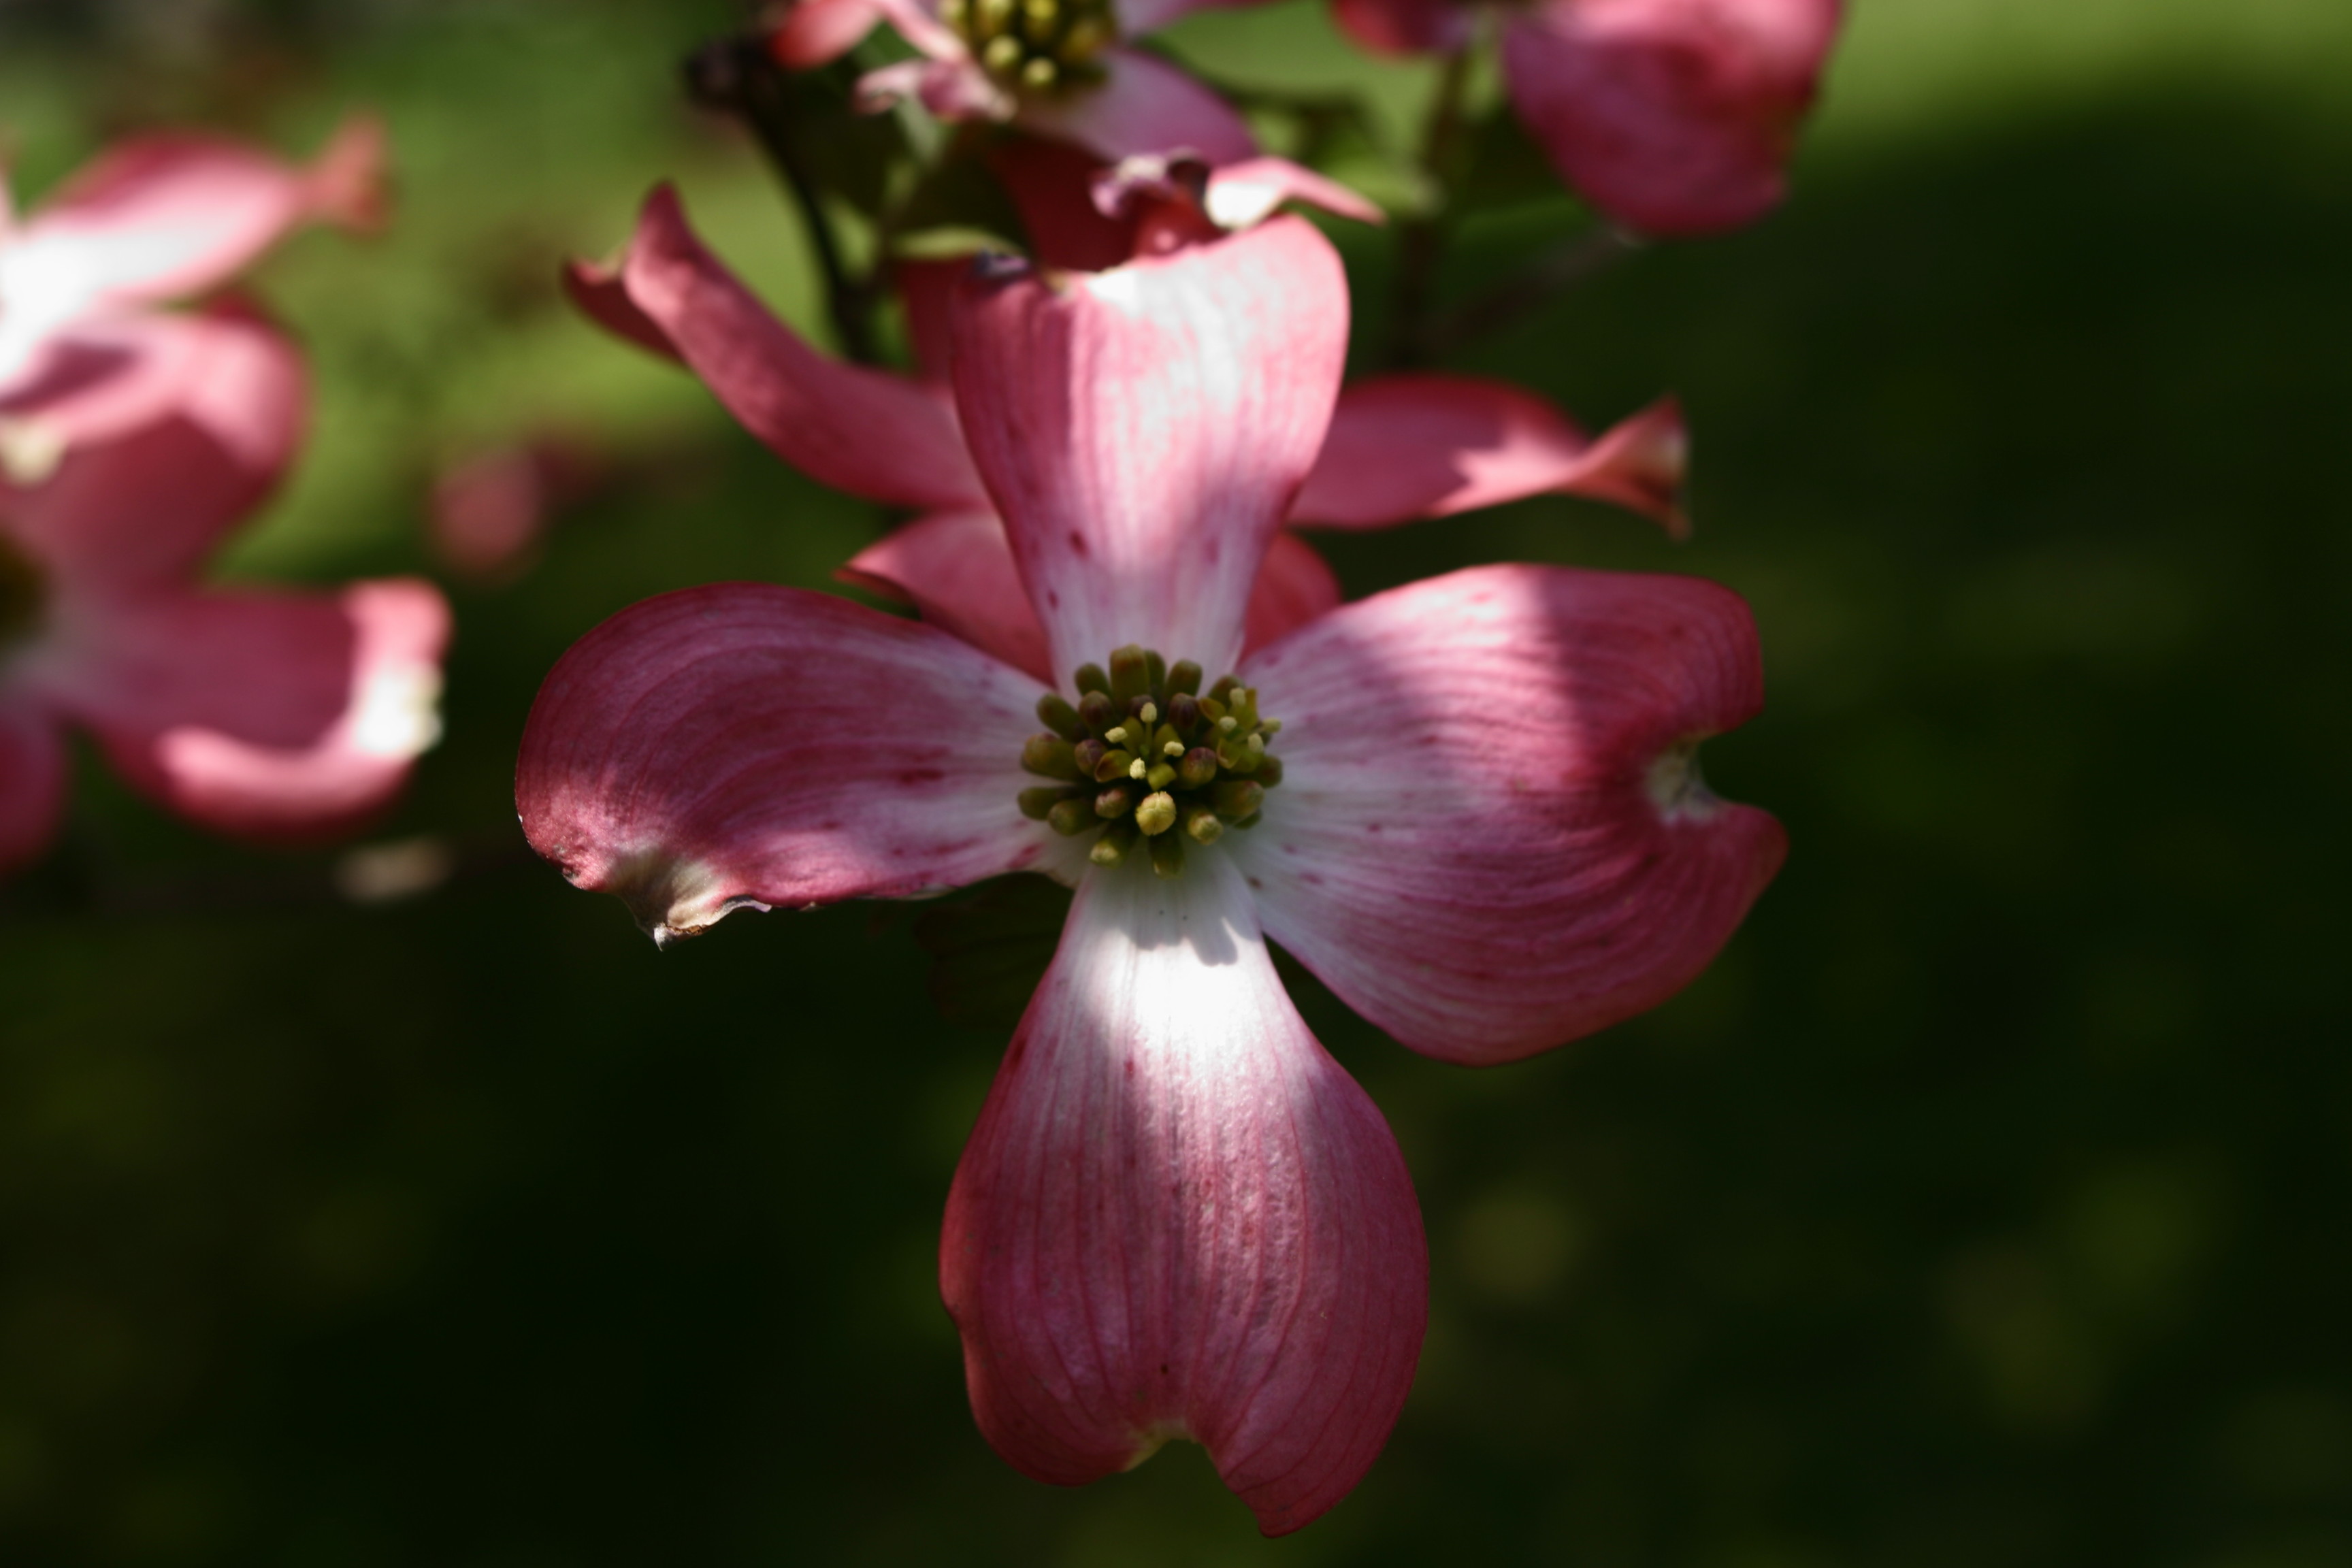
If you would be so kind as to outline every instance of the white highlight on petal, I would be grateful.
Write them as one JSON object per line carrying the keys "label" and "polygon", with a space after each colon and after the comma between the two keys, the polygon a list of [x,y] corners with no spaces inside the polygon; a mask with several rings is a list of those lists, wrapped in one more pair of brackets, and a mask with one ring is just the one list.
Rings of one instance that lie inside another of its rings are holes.
{"label": "white highlight on petal", "polygon": [[444,685],[440,670],[432,665],[408,665],[383,668],[373,672],[360,687],[351,721],[351,746],[362,753],[391,759],[412,759],[436,745],[444,732],[438,705]]}

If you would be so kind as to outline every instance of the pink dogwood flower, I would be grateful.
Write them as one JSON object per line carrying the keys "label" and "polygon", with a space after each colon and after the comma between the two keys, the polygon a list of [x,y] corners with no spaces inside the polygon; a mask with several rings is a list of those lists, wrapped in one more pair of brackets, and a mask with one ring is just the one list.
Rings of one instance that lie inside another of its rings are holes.
{"label": "pink dogwood flower", "polygon": [[[1530,5],[1500,7],[1505,84],[1518,118],[1570,184],[1601,213],[1635,231],[1656,236],[1700,234],[1738,226],[1759,218],[1783,197],[1788,160],[1841,21],[1843,0],[1536,0]],[[1474,0],[1333,0],[1336,18],[1360,42],[1377,52],[1451,52],[1468,47],[1480,12]]]}
{"label": "pink dogwood flower", "polygon": [[[941,1246],[941,1290],[961,1335],[977,1423],[1008,1461],[1040,1480],[1074,1485],[1134,1466],[1171,1436],[1197,1440],[1269,1534],[1297,1529],[1344,1497],[1375,1458],[1406,1396],[1425,1319],[1426,1255],[1411,1179],[1378,1110],[1311,1037],[1268,959],[1270,938],[1403,1045],[1449,1062],[1508,1062],[1658,1004],[1706,964],[1782,859],[1783,834],[1769,815],[1709,795],[1692,765],[1696,743],[1752,716],[1762,695],[1753,625],[1738,596],[1706,581],[1526,566],[1476,568],[1329,608],[1248,650],[1253,594],[1338,403],[1349,308],[1339,257],[1308,224],[1282,216],[1247,232],[1082,276],[1010,266],[968,271],[948,303],[953,420],[905,382],[849,378],[830,408],[778,390],[758,420],[824,417],[861,482],[944,505],[970,463],[1003,524],[1053,681],[947,629],[790,587],[720,584],[643,601],[588,634],[547,678],[518,760],[518,803],[529,840],[577,886],[617,894],[657,941],[699,932],[731,911],[923,895],[1014,871],[1045,871],[1076,888],[1058,951],[1014,1037],[953,1181]],[[682,289],[713,286],[655,221],[628,263]],[[857,431],[900,430],[898,406],[935,408],[940,440],[897,451]],[[745,329],[738,360],[789,351]]]}
{"label": "pink dogwood flower", "polygon": [[145,425],[168,406],[184,409],[208,362],[210,329],[197,318],[158,311],[157,305],[208,292],[229,281],[293,226],[315,218],[360,227],[379,217],[383,136],[373,121],[348,121],[310,166],[299,168],[231,142],[192,134],[158,134],[122,141],[67,182],[38,210],[17,217],[0,180],[0,459],[20,478],[37,477],[74,441],[101,438]]}
{"label": "pink dogwood flower", "polygon": [[64,805],[67,726],[86,730],[131,786],[179,815],[221,833],[268,841],[317,838],[357,826],[389,800],[437,731],[436,705],[449,616],[437,590],[415,580],[361,581],[333,593],[199,586],[199,570],[216,544],[268,491],[299,443],[306,415],[303,375],[289,346],[252,322],[197,314],[181,322],[201,405],[157,413],[140,427],[75,444],[39,484],[0,481],[0,872],[29,861],[51,838]]}
{"label": "pink dogwood flower", "polygon": [[1218,164],[1252,157],[1257,144],[1241,117],[1217,95],[1160,58],[1123,46],[1125,41],[1163,27],[1191,12],[1234,0],[803,0],[785,12],[771,38],[772,53],[785,66],[801,69],[838,57],[885,19],[924,58],[871,71],[860,83],[860,98],[871,108],[911,98],[940,119],[1010,121],[1031,132],[1083,146],[1108,160],[1186,149]]}
{"label": "pink dogwood flower", "polygon": [[[574,300],[617,335],[684,361],[751,433],[793,466],[833,488],[921,514],[849,561],[844,577],[896,600],[1042,679],[1055,679],[1044,628],[1021,585],[1004,529],[967,443],[950,386],[942,287],[969,264],[922,264],[904,270],[912,333],[925,373],[912,377],[844,363],[819,353],[783,325],[699,243],[667,188],[651,195],[624,258],[613,266],[575,265],[567,275]],[[1668,398],[1592,439],[1545,401],[1501,381],[1420,373],[1365,379],[1341,393],[1319,459],[1294,500],[1288,521],[1307,526],[1364,530],[1474,510],[1539,493],[1569,493],[1621,504],[1683,531],[1679,496],[1686,442],[1678,407]],[[1264,644],[1339,602],[1339,586],[1323,560],[1298,535],[1284,530],[1269,544],[1248,610],[1248,646]],[[1208,193],[1229,211],[1261,212],[1289,182],[1265,159],[1216,173]],[[1202,233],[1197,212],[1181,231],[1193,244]],[[1074,224],[1056,220],[1051,234],[1084,236]]]}

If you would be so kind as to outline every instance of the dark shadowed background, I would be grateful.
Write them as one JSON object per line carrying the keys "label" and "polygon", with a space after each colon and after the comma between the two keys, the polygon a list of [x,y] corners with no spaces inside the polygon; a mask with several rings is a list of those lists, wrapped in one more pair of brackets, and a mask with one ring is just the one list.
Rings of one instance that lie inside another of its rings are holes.
{"label": "dark shadowed background", "polygon": [[[594,454],[601,478],[520,581],[458,587],[446,740],[373,843],[457,864],[438,891],[376,907],[334,896],[335,856],[256,856],[208,843],[139,804],[85,756],[68,839],[0,894],[0,1559],[13,1564],[516,1567],[583,1563],[1422,1564],[1447,1558],[1632,1568],[2335,1568],[2352,1560],[2346,796],[2352,525],[2352,13],[2337,0],[1860,0],[1788,208],[1748,234],[1642,253],[1454,363],[1526,380],[1597,424],[1677,390],[1696,428],[1694,542],[1588,505],[1549,500],[1328,545],[1350,594],[1496,557],[1696,572],[1740,588],[1761,617],[1771,705],[1707,754],[1715,785],[1783,817],[1791,859],[1712,973],[1656,1014],[1523,1067],[1472,1073],[1411,1057],[1291,971],[1309,1021],[1391,1117],[1423,1194],[1435,1298],[1423,1369],[1386,1455],[1351,1500],[1297,1538],[1265,1543],[1192,1447],[1078,1492],[1029,1483],[974,1433],[931,1267],[941,1200],[1006,1032],[940,1020],[910,909],[743,917],[667,953],[521,850],[509,786],[517,736],[540,677],[598,618],[657,589],[736,576],[819,584],[883,520],[785,471],[691,382],[577,324],[551,287],[557,258],[615,246],[649,183],[675,176],[718,247],[812,331],[819,315],[793,224],[741,140],[678,102],[674,61],[732,13],[715,0],[0,1],[0,132],[23,200],[124,127],[196,121],[306,148],[351,104],[386,115],[401,175],[401,213],[380,241],[305,236],[254,280],[315,357],[318,434],[289,491],[221,563],[226,575],[310,579],[431,567],[419,528],[434,474],[496,443],[550,433]],[[1297,74],[1363,93],[1401,137],[1427,71],[1362,65],[1300,0],[1180,28],[1173,45],[1229,83]],[[1471,219],[1448,287],[1466,290],[1544,247],[1570,221],[1561,197],[1499,203]],[[1392,242],[1336,225],[1375,340]]]}

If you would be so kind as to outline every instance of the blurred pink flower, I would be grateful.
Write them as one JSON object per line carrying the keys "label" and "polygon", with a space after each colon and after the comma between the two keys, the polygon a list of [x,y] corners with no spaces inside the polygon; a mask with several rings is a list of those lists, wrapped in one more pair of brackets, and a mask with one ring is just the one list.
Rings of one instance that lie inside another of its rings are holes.
{"label": "blurred pink flower", "polygon": [[871,108],[910,98],[941,119],[1009,121],[1034,133],[1075,143],[1112,161],[1134,154],[1190,151],[1217,164],[1252,157],[1256,142],[1240,116],[1218,96],[1157,55],[1125,47],[1126,41],[1165,26],[1186,14],[1237,0],[806,0],[783,11],[770,42],[776,59],[794,69],[823,63],[853,47],[877,22],[887,21],[923,58],[870,71],[860,84],[860,98]]}
{"label": "blurred pink flower", "polygon": [[[915,378],[845,363],[820,353],[778,321],[697,239],[667,187],[650,196],[625,255],[613,266],[574,264],[567,279],[581,308],[619,336],[684,360],[748,429],[793,466],[833,488],[922,514],[849,561],[844,578],[917,607],[926,618],[1045,680],[1055,679],[1044,628],[1021,585],[1005,531],[970,452],[949,384],[944,298],[971,261],[906,266],[900,277],[922,373]],[[1575,494],[1626,506],[1681,531],[1680,489],[1686,443],[1678,407],[1666,398],[1593,440],[1545,401],[1504,382],[1425,373],[1366,378],[1342,392],[1318,458],[1287,513],[1292,524],[1355,530],[1439,517],[1543,493]],[[1339,602],[1339,586],[1322,559],[1295,532],[1273,537],[1248,606],[1247,646],[1267,643]],[[1276,160],[1261,160],[1211,175],[1207,194],[1232,213],[1261,213],[1294,188]],[[1209,229],[1197,213],[1098,223],[1132,241],[1139,222],[1197,243]],[[1053,219],[1047,233],[1101,255],[1074,220]],[[1026,205],[1042,208],[1049,184],[1023,178],[1013,183]],[[1125,187],[1106,186],[1107,200],[1139,199],[1132,166]]]}
{"label": "blurred pink flower", "polygon": [[[734,583],[669,594],[630,607],[583,638],[549,675],[526,728],[517,799],[530,841],[577,886],[616,893],[660,942],[700,931],[732,910],[922,895],[1016,870],[1047,871],[1078,889],[1056,955],[1013,1042],[953,1183],[941,1247],[941,1289],[962,1336],[974,1414],[998,1451],[1036,1479],[1074,1485],[1134,1466],[1171,1436],[1198,1440],[1269,1534],[1298,1528],[1346,1495],[1376,1457],[1410,1387],[1425,1316],[1426,1258],[1411,1180],[1379,1111],[1312,1037],[1274,971],[1269,937],[1402,1044],[1450,1062],[1506,1062],[1604,1026],[1664,1000],[1704,968],[1780,862],[1784,838],[1769,816],[1708,795],[1691,763],[1697,742],[1751,717],[1762,695],[1753,625],[1738,596],[1705,581],[1522,566],[1476,568],[1316,614],[1249,648],[1254,584],[1326,441],[1348,335],[1344,275],[1328,242],[1296,217],[1087,276],[1010,267],[965,273],[947,308],[952,407],[919,384],[861,371],[811,397],[792,358],[809,352],[746,317],[657,196],[626,267],[633,295],[697,300],[662,323],[758,431],[818,420],[837,472],[920,506],[970,505],[974,481],[1000,515],[1054,687],[974,639],[798,589]],[[926,418],[937,439],[892,445]]]}
{"label": "blurred pink flower", "polygon": [[[1501,6],[1504,78],[1516,112],[1570,185],[1604,215],[1633,230],[1658,237],[1711,232],[1752,222],[1778,204],[1784,192],[1786,164],[1841,21],[1843,0],[1536,0],[1526,6]],[[1337,20],[1364,46],[1383,52],[1452,52],[1468,45],[1478,16],[1475,0],[1333,0]]]}
{"label": "blurred pink flower", "polygon": [[76,444],[41,483],[0,482],[0,871],[29,860],[50,839],[62,809],[67,775],[64,727],[85,728],[133,787],[189,819],[223,833],[263,839],[310,839],[356,827],[389,800],[438,731],[436,703],[448,614],[436,590],[411,579],[358,583],[333,593],[200,588],[195,579],[218,540],[268,493],[300,439],[307,394],[291,348],[255,322],[199,315],[182,319],[190,386],[203,389],[200,405],[155,412],[141,426]]}
{"label": "blurred pink flower", "polygon": [[163,408],[196,409],[207,352],[205,327],[194,318],[156,311],[156,305],[208,292],[227,282],[297,224],[316,218],[362,227],[381,217],[383,134],[374,121],[356,119],[345,122],[310,166],[299,168],[227,141],[190,134],[157,134],[121,142],[66,183],[37,211],[17,217],[0,182],[0,470],[34,478],[75,441],[102,438],[146,425]]}
{"label": "blurred pink flower", "polygon": [[581,439],[551,432],[543,432],[480,451],[446,468],[435,480],[427,513],[428,536],[436,555],[454,573],[480,584],[500,584],[528,572],[557,511],[595,485],[602,466],[593,449]]}

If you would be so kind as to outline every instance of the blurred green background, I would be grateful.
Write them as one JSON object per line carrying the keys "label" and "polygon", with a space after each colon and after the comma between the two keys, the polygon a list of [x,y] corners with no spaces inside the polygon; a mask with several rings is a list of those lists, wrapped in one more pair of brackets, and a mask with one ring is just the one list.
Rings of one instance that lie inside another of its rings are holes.
{"label": "blurred green background", "polygon": [[[1328,544],[1350,594],[1495,557],[1698,572],[1748,594],[1763,623],[1771,707],[1708,752],[1717,787],[1781,815],[1790,862],[1710,974],[1656,1014],[1523,1067],[1471,1073],[1412,1058],[1292,973],[1310,1022],[1391,1118],[1423,1195],[1435,1279],[1425,1363],[1390,1449],[1352,1500],[1297,1538],[1263,1542],[1194,1448],[1076,1492],[1029,1483],[975,1435],[931,1265],[946,1184],[1005,1036],[938,1020],[908,910],[741,917],[667,954],[520,851],[509,783],[536,682],[580,632],[646,593],[730,576],[819,584],[882,521],[787,472],[691,383],[576,323],[551,288],[555,258],[615,246],[646,185],[674,176],[717,247],[804,325],[818,318],[794,226],[741,138],[679,103],[675,60],[733,14],[716,0],[317,0],[268,4],[0,0],[0,121],[21,200],[126,126],[194,121],[307,147],[351,104],[387,116],[402,179],[398,220],[378,242],[305,236],[255,279],[318,366],[317,437],[287,493],[222,563],[226,574],[308,579],[430,567],[419,529],[434,474],[488,445],[552,431],[602,456],[603,478],[519,583],[458,587],[446,740],[375,842],[437,835],[462,872],[429,897],[370,908],[329,898],[332,856],[251,857],[164,821],[84,757],[72,829],[51,859],[0,891],[0,1560],[12,1564],[463,1565],[669,1563],[1340,1564],[2330,1568],[2352,1562],[2352,1393],[2345,805],[2352,529],[2352,8],[2336,0],[1859,0],[1787,209],[1750,233],[1642,253],[1456,363],[1526,380],[1597,424],[1675,389],[1696,426],[1694,542],[1564,500]],[[1234,84],[1292,75],[1367,96],[1392,140],[1409,131],[1428,72],[1360,62],[1306,4],[1184,26],[1174,46]],[[1498,204],[1470,220],[1446,283],[1458,295],[1546,246],[1572,216],[1560,198]],[[1392,241],[1337,229],[1376,334]]]}

